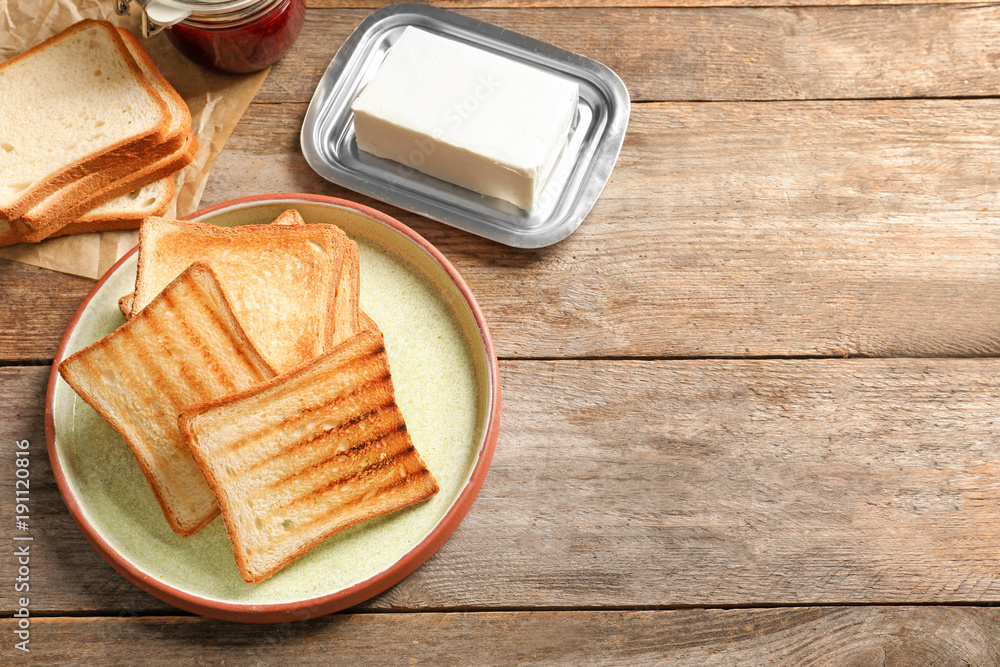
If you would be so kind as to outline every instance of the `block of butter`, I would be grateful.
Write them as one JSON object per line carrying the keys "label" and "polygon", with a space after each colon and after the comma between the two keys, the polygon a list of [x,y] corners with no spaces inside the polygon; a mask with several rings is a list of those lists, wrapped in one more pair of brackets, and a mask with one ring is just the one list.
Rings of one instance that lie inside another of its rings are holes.
{"label": "block of butter", "polygon": [[472,46],[409,26],[389,51],[370,82],[352,104],[356,136],[359,149],[482,194],[506,200],[529,212],[535,205],[569,136],[579,100],[577,83]]}

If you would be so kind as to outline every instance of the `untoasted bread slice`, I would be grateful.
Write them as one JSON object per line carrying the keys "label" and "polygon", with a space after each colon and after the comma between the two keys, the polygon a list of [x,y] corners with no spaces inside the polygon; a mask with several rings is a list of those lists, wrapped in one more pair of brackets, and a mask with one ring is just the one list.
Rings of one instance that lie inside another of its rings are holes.
{"label": "untoasted bread slice", "polygon": [[178,430],[178,415],[186,406],[231,394],[273,377],[273,372],[247,338],[210,269],[197,263],[188,268],[138,315],[107,336],[65,359],[58,370],[71,387],[121,435],[136,457],[171,528],[185,537],[198,531],[218,514],[218,504]]}
{"label": "untoasted bread slice", "polygon": [[[199,145],[193,134],[187,133],[180,147],[165,155],[152,159],[159,151],[151,151],[148,157],[153,161],[140,165],[118,165],[104,170],[100,175],[115,176],[114,180],[98,191],[88,193],[80,192],[69,206],[58,206],[62,212],[51,216],[46,213],[41,214],[49,223],[37,228],[31,228],[27,219],[28,214],[11,222],[11,226],[22,241],[37,242],[51,237],[73,233],[72,229],[60,234],[63,227],[70,226],[96,208],[103,204],[163,178],[170,177],[193,161]],[[39,211],[51,202],[66,196],[61,191],[47,198],[31,211]],[[90,179],[98,174],[92,174],[80,179],[79,183],[95,183]],[[142,220],[135,222],[132,228],[137,228]]]}
{"label": "untoasted bread slice", "polygon": [[153,217],[145,220],[140,229],[139,254],[135,294],[132,306],[133,317],[178,273],[193,261],[202,261],[213,269],[239,320],[268,363],[280,373],[308,361],[324,350],[332,320],[331,314],[343,258],[345,234],[333,225],[256,225],[228,228],[207,224]]}
{"label": "untoasted bread slice", "polygon": [[126,150],[137,154],[165,141],[171,121],[170,109],[134,60],[114,26],[104,21],[83,20],[26,52],[0,64],[0,97],[5,101],[0,146],[0,218],[11,221],[56,190],[89,173],[102,170]]}
{"label": "untoasted bread slice", "polygon": [[331,349],[348,338],[360,331],[359,316],[360,271],[359,260],[359,250],[356,242],[348,239],[345,247],[344,260],[336,293],[333,320],[333,325],[327,349]]}
{"label": "untoasted bread slice", "polygon": [[305,366],[233,396],[187,408],[179,419],[180,428],[218,499],[242,577],[248,582],[260,582],[342,529],[429,498],[439,490],[436,480],[414,447],[396,400],[381,334],[362,332]]}
{"label": "untoasted bread slice", "polygon": [[57,234],[72,233],[86,225],[105,223],[114,221],[128,222],[136,230],[144,218],[152,216],[161,216],[168,210],[176,191],[175,177],[170,175],[131,191],[90,210],[75,221],[58,231]]}
{"label": "untoasted bread slice", "polygon": [[[174,197],[175,187],[172,175],[108,202],[89,212],[76,221],[60,228],[46,238],[54,238],[74,234],[133,229],[137,229],[145,217],[165,214]],[[24,238],[12,226],[10,222],[0,221],[0,248],[24,242]]]}
{"label": "untoasted bread slice", "polygon": [[126,30],[118,27],[117,32],[137,66],[166,104],[171,116],[166,138],[157,146],[138,152],[126,148],[110,152],[103,168],[86,174],[65,185],[34,205],[22,214],[14,228],[28,241],[36,241],[53,235],[58,228],[75,221],[89,210],[183,168],[193,160],[198,144],[191,130],[191,116],[186,103],[163,76],[135,37]]}

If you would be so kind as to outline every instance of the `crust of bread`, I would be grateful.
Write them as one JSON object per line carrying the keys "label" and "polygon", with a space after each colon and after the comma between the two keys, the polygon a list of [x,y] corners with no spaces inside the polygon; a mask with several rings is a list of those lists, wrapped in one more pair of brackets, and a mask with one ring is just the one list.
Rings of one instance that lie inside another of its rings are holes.
{"label": "crust of bread", "polygon": [[8,221],[0,220],[0,247],[6,247],[20,243],[24,240],[15,232]]}
{"label": "crust of bread", "polygon": [[300,213],[294,209],[289,209],[280,214],[271,224],[276,225],[297,226],[306,224]]}
{"label": "crust of bread", "polygon": [[265,580],[336,533],[348,527],[425,500],[439,491],[436,480],[414,447],[395,399],[382,335],[365,330],[308,364],[232,395],[190,406],[181,413],[178,423],[192,453],[219,502],[241,576],[250,584]]}
{"label": "crust of bread", "polygon": [[155,106],[159,107],[162,115],[161,122],[154,128],[139,132],[130,138],[111,144],[96,152],[65,165],[37,181],[6,206],[0,204],[0,219],[11,220],[19,218],[27,211],[64,186],[92,173],[111,167],[125,154],[137,154],[163,143],[169,137],[172,117],[169,106],[142,71],[114,26],[107,21],[85,19],[0,65],[0,74],[5,69],[34,57],[43,50],[54,47],[62,40],[75,33],[95,26],[106,35],[109,41],[119,53],[126,68],[130,70],[138,86],[144,89]]}
{"label": "crust of bread", "polygon": [[150,81],[169,106],[172,116],[171,127],[174,132],[182,133],[191,129],[191,116],[189,108],[184,100],[167,80],[142,46],[138,38],[126,29],[118,27],[118,33],[141,70]]}
{"label": "crust of bread", "polygon": [[370,331],[376,333],[381,336],[382,333],[376,322],[364,311],[359,310],[359,326],[361,331]]}
{"label": "crust of bread", "polygon": [[132,300],[134,297],[134,293],[129,293],[119,298],[118,305],[120,312],[127,321],[130,317],[130,313],[132,304]]}
{"label": "crust of bread", "polygon": [[186,132],[180,146],[164,154],[158,149],[147,154],[142,163],[128,164],[120,163],[99,173],[91,174],[81,179],[75,184],[44,200],[41,205],[34,207],[22,217],[12,221],[12,228],[27,242],[36,242],[54,235],[57,230],[74,222],[98,206],[167,176],[172,175],[192,162],[198,149],[198,142],[192,133]]}
{"label": "crust of bread", "polygon": [[61,377],[118,432],[132,450],[172,530],[185,537],[195,533],[219,514],[217,502],[190,455],[177,427],[177,416],[185,407],[256,384],[275,375],[245,334],[210,268],[194,263],[176,278],[140,315],[105,337],[65,359],[59,366]]}
{"label": "crust of bread", "polygon": [[352,240],[348,239],[345,246],[344,260],[335,298],[334,311],[331,321],[332,326],[328,338],[327,349],[331,349],[356,333],[361,330],[359,324],[360,258],[357,243]]}

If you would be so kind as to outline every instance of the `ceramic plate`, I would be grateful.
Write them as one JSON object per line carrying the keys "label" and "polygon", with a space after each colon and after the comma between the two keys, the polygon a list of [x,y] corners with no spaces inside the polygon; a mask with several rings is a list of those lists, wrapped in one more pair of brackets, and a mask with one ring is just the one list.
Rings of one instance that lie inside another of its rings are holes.
{"label": "ceramic plate", "polygon": [[335,223],[359,244],[361,259],[361,306],[383,330],[399,405],[416,446],[439,482],[441,491],[431,500],[342,531],[259,585],[245,584],[239,574],[221,517],[192,537],[182,538],[170,530],[132,454],[116,432],[79,397],[55,370],[61,360],[123,324],[117,299],[134,289],[137,255],[134,249],[109,271],[86,298],[71,323],[57,353],[48,389],[46,417],[49,454],[58,485],[73,517],[95,549],[124,576],[154,596],[191,612],[223,619],[252,622],[276,622],[315,617],[354,605],[392,586],[415,569],[442,545],[468,511],[486,475],[498,433],[500,396],[497,361],[483,316],[463,279],[435,248],[406,226],[374,210],[347,201],[312,195],[269,195],[236,200],[200,211],[189,218],[226,226],[268,223],[289,207],[298,209],[308,223]]}

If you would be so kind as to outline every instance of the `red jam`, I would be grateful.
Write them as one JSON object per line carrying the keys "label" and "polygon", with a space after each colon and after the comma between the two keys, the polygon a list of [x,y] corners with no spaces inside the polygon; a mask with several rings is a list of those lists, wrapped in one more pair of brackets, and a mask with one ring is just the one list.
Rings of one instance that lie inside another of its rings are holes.
{"label": "red jam", "polygon": [[172,26],[168,32],[173,43],[182,53],[195,62],[224,72],[242,74],[261,70],[277,62],[293,45],[301,30],[304,21],[305,9],[304,0],[282,0],[258,16],[234,26],[228,26],[223,22],[210,25],[187,20]]}

